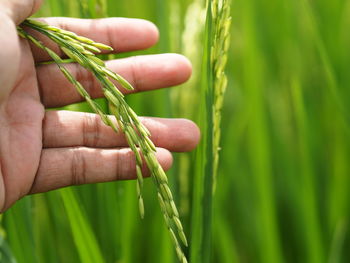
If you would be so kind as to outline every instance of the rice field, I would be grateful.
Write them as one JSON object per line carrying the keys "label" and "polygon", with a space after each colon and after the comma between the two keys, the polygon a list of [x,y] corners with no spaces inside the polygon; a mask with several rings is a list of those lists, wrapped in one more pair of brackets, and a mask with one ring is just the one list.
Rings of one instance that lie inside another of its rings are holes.
{"label": "rice field", "polygon": [[[350,209],[350,121],[349,90],[350,33],[350,2],[345,0],[324,1],[294,0],[234,0],[230,3],[231,27],[229,33],[231,40],[227,55],[226,73],[228,82],[222,106],[221,116],[213,114],[217,108],[213,107],[218,101],[213,89],[219,81],[212,68],[221,56],[215,57],[219,49],[214,37],[217,16],[210,10],[204,0],[155,0],[151,1],[129,0],[46,0],[37,16],[66,16],[86,18],[111,17],[127,17],[148,19],[157,25],[160,31],[160,42],[149,50],[103,57],[108,59],[147,54],[175,52],[186,55],[193,63],[193,75],[189,82],[178,87],[127,96],[127,102],[141,116],[188,118],[195,121],[201,128],[202,140],[197,149],[190,153],[176,154],[172,169],[167,173],[189,244],[184,251],[190,263],[221,263],[292,262],[329,263],[348,262],[350,257],[349,213]],[[135,181],[124,181],[71,187],[25,197],[1,216],[0,247],[0,262],[38,263],[90,263],[179,262],[158,204],[157,195],[150,179],[144,182],[143,195],[145,207],[145,219],[140,219]],[[93,111],[85,102],[64,108],[77,111]],[[108,112],[107,101],[98,98],[99,105]],[[218,130],[221,134],[220,149],[215,146]]]}

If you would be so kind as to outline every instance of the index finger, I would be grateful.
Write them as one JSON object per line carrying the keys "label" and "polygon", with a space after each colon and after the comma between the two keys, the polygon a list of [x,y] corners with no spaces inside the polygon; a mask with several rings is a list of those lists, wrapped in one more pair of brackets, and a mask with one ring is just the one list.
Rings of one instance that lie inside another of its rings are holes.
{"label": "index finger", "polygon": [[42,2],[42,0],[12,0],[8,1],[1,1],[1,3],[0,3],[2,11],[4,10],[15,23],[16,25],[20,24],[23,20],[35,13],[39,8]]}
{"label": "index finger", "polygon": [[[65,30],[71,31],[79,35],[93,39],[93,40],[110,46],[118,53],[122,52],[140,50],[148,48],[157,43],[159,37],[159,33],[157,27],[152,22],[141,19],[119,18],[87,19],[68,18],[60,17],[51,17],[49,18],[41,18],[40,20],[50,25],[58,27]],[[48,47],[53,50],[59,55],[63,55],[58,46],[46,37],[39,33],[34,31],[30,32]],[[51,59],[46,52],[32,45],[33,55],[36,62],[46,61]]]}

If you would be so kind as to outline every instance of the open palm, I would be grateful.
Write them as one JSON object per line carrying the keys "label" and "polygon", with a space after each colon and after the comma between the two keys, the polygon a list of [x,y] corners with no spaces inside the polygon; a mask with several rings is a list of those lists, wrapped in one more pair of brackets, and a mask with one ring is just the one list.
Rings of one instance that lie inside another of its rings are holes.
{"label": "open palm", "polygon": [[[58,107],[81,101],[81,97],[59,71],[55,65],[35,65],[40,61],[50,60],[46,53],[30,45],[26,40],[18,38],[15,26],[40,5],[34,0],[0,2],[0,41],[1,45],[0,58],[0,210],[4,211],[20,198],[30,193],[43,192],[74,184],[101,182],[135,177],[135,165],[133,155],[122,134],[116,134],[108,127],[103,125],[98,116],[92,114],[62,111],[45,111],[45,108]],[[120,52],[148,48],[157,42],[158,32],[155,26],[149,22],[135,19],[115,18],[96,20],[88,20],[61,18],[46,18],[46,22],[75,32],[111,46]],[[142,91],[177,85],[187,80],[191,73],[191,66],[184,57],[174,54],[142,56],[110,61],[106,66],[122,75],[132,83],[136,91]],[[169,151],[188,151],[195,147],[199,138],[197,126],[188,120],[176,119],[142,118],[143,122],[151,132],[152,139],[158,148],[157,157],[164,169],[169,169],[173,160]],[[68,64],[67,67],[72,73],[86,88],[93,98],[97,98],[103,95],[98,84],[90,74],[76,64]],[[52,43],[38,35],[43,42],[59,53],[58,48]]]}

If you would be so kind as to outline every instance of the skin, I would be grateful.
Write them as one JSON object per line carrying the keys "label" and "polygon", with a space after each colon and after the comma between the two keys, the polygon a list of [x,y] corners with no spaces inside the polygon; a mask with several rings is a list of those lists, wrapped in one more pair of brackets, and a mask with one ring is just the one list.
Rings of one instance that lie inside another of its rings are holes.
{"label": "skin", "polygon": [[[29,0],[0,0],[0,81],[0,211],[4,211],[25,195],[52,190],[71,185],[102,182],[135,178],[135,163],[133,155],[122,134],[115,134],[110,128],[103,125],[99,117],[93,114],[62,111],[52,111],[46,112],[45,108],[62,106],[83,100],[54,65],[46,65],[34,66],[38,62],[50,59],[44,52],[17,36],[16,25],[32,14],[40,7],[41,1]],[[47,23],[67,29],[111,46],[119,52],[144,49],[154,45],[158,39],[158,30],[153,24],[147,21],[135,19],[115,18],[92,20],[61,18],[44,18]],[[168,87],[180,84],[186,81],[191,75],[191,66],[188,60],[181,55],[171,54],[141,56],[107,62],[109,68],[121,74],[134,85],[136,92]],[[197,145],[200,136],[198,128],[192,121],[182,119],[141,118],[143,122],[151,132],[153,140],[157,147],[157,158],[165,170],[170,169],[172,162],[171,151],[182,152],[191,150]],[[69,64],[68,68],[73,74],[87,89],[94,98],[103,97],[99,86],[89,73],[75,64]],[[52,43],[38,35],[39,39],[59,53],[59,49]],[[143,168],[147,176],[147,167]]]}

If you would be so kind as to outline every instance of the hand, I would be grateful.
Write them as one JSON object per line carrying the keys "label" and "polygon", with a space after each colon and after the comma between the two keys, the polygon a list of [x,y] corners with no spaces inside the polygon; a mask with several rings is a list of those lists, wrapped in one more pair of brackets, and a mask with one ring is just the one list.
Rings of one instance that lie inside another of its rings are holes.
{"label": "hand", "polygon": [[[45,108],[58,107],[83,100],[61,73],[55,65],[45,65],[35,66],[36,62],[49,60],[48,55],[17,36],[16,26],[39,7],[39,1],[31,0],[2,0],[0,4],[0,137],[0,210],[4,211],[23,196],[33,193],[43,192],[71,185],[135,178],[135,163],[133,155],[122,134],[116,134],[108,127],[103,124],[98,115],[64,111],[53,111],[45,112]],[[119,52],[149,48],[158,41],[158,29],[151,23],[143,20],[116,18],[93,20],[62,18],[46,18],[46,22],[109,45]],[[191,73],[191,66],[187,59],[182,56],[174,54],[163,54],[161,55],[140,56],[106,62],[108,67],[122,75],[131,82],[137,92],[161,88],[179,84],[187,80]],[[172,163],[171,151],[189,151],[195,147],[199,139],[199,131],[196,125],[190,121],[182,119],[141,118],[143,122],[151,132],[152,139],[158,148],[157,158],[165,170],[169,169]],[[87,89],[93,98],[103,97],[98,84],[88,72],[76,64],[67,64],[68,68],[73,74]],[[35,35],[47,45],[59,53],[59,48],[41,36]]]}

